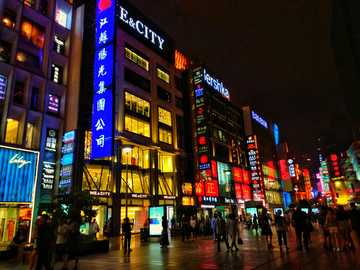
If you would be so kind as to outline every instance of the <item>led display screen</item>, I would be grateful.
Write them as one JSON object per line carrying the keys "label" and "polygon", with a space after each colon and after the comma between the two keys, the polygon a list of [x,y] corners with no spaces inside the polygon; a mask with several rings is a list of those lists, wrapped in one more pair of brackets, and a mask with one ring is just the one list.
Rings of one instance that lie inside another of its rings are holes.
{"label": "led display screen", "polygon": [[62,163],[63,167],[64,165],[68,165],[73,164],[73,159],[74,155],[72,152],[71,154],[67,154],[62,157]]}
{"label": "led display screen", "polygon": [[34,201],[34,192],[37,174],[38,166],[39,152],[28,151],[0,146],[0,202],[17,202],[30,203]]}
{"label": "led display screen", "polygon": [[164,215],[164,207],[162,206],[158,206],[160,207],[150,207],[148,217],[150,218],[149,231],[150,236],[160,236],[162,231],[162,218]]}

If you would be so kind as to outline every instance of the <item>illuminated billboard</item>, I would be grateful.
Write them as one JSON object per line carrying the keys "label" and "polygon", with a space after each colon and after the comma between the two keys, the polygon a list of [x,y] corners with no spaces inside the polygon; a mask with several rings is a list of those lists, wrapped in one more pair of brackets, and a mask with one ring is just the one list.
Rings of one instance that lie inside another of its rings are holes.
{"label": "illuminated billboard", "polygon": [[164,208],[163,206],[160,206],[156,207],[150,207],[148,211],[149,211],[148,218],[149,216],[150,221],[149,228],[149,232],[150,236],[160,236],[162,231],[162,218],[164,215]]}
{"label": "illuminated billboard", "polygon": [[35,192],[39,158],[39,152],[1,146],[0,147],[0,202],[11,202],[32,203],[34,200],[34,196]]}
{"label": "illuminated billboard", "polygon": [[257,139],[255,135],[253,136],[248,136],[247,139],[247,152],[250,168],[251,180],[253,188],[253,199],[256,200],[264,200],[263,185],[261,174],[261,171],[258,153],[257,143]]}

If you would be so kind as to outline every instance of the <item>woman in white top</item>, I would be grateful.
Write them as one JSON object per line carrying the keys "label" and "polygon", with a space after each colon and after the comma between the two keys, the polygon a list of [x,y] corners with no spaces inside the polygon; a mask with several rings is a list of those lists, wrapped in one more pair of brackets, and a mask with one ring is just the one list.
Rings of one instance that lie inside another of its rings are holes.
{"label": "woman in white top", "polygon": [[192,241],[194,241],[194,237],[196,241],[197,240],[196,229],[196,221],[193,217],[193,216],[190,217],[190,221],[191,237]]}

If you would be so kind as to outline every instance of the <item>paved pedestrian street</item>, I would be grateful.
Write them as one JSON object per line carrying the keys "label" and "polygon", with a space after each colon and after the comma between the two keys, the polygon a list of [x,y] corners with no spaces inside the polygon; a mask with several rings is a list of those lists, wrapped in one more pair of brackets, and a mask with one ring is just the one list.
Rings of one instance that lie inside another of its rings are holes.
{"label": "paved pedestrian street", "polygon": [[[244,244],[239,247],[239,251],[235,252],[226,251],[225,243],[221,243],[221,252],[217,251],[216,243],[212,240],[211,236],[199,237],[197,241],[181,242],[181,237],[175,237],[171,239],[170,245],[166,250],[161,250],[157,239],[152,239],[146,242],[141,242],[138,235],[133,236],[132,241],[132,253],[125,253],[119,249],[120,243],[115,244],[115,247],[108,253],[97,254],[89,256],[80,257],[79,264],[79,269],[98,269],[102,270],[111,269],[152,269],[156,270],[165,269],[262,269],[334,269],[338,270],[343,269],[360,269],[360,248],[356,241],[356,251],[325,251],[323,247],[323,242],[322,231],[319,229],[315,229],[311,236],[312,237],[311,250],[307,251],[304,250],[300,251],[296,249],[296,242],[294,228],[288,235],[289,244],[290,250],[281,252],[278,246],[276,233],[273,227],[274,236],[273,241],[274,249],[268,250],[264,236],[256,235],[252,232],[248,230],[243,230],[241,234]],[[14,261],[2,261],[0,264],[0,269],[26,270],[28,267],[27,263],[20,267],[18,262]],[[58,261],[55,265],[55,270],[59,270],[62,266],[62,262]],[[74,265],[74,260],[69,262],[69,269],[73,269]]]}

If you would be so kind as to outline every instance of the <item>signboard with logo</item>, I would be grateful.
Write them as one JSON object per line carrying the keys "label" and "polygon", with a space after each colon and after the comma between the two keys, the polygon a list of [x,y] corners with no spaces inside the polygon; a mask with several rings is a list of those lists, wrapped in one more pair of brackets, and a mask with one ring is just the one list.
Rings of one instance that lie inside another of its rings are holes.
{"label": "signboard with logo", "polygon": [[164,215],[164,207],[162,206],[158,206],[156,207],[149,207],[149,211],[148,216],[150,218],[149,231],[150,236],[160,236],[162,231],[162,218]]}
{"label": "signboard with logo", "polygon": [[44,157],[43,166],[42,176],[41,187],[42,189],[51,190],[53,189],[53,184],[55,179],[56,161],[56,155],[58,143],[58,132],[57,130],[48,128],[47,131],[47,135],[45,145]]}
{"label": "signboard with logo", "polygon": [[243,183],[243,174],[241,169],[239,168],[233,167],[233,171],[234,181],[236,182]]}
{"label": "signboard with logo", "polygon": [[39,152],[20,149],[10,147],[0,146],[0,202],[13,202],[32,203],[34,199],[39,159]]}
{"label": "signboard with logo", "polygon": [[185,206],[191,206],[195,205],[194,198],[192,197],[182,197],[182,205]]}
{"label": "signboard with logo", "polygon": [[114,77],[114,59],[115,55],[114,48],[115,24],[115,0],[97,0],[96,27],[95,51],[94,72],[94,93],[93,104],[92,127],[92,135],[91,158],[93,159],[111,156],[113,143],[113,101]]}
{"label": "signboard with logo", "polygon": [[251,112],[252,114],[252,119],[254,120],[267,129],[268,129],[268,125],[267,121],[266,121],[258,115],[258,114],[253,111]]}
{"label": "signboard with logo", "polygon": [[250,178],[252,183],[253,189],[253,199],[256,200],[264,200],[263,185],[261,175],[261,170],[259,162],[258,150],[257,145],[257,140],[256,135],[252,136],[248,136],[247,139],[247,152],[250,168]]}
{"label": "signboard with logo", "polygon": [[182,183],[182,194],[185,195],[192,195],[193,188],[191,183],[187,183],[186,182]]}
{"label": "signboard with logo", "polygon": [[[128,2],[123,0],[119,1],[117,15],[117,24],[119,27],[155,52],[170,63],[173,63],[174,61],[173,57],[175,48],[175,44],[174,40],[144,15]],[[110,0],[103,0],[102,2],[110,2]],[[115,2],[115,0],[111,0],[111,2]]]}

